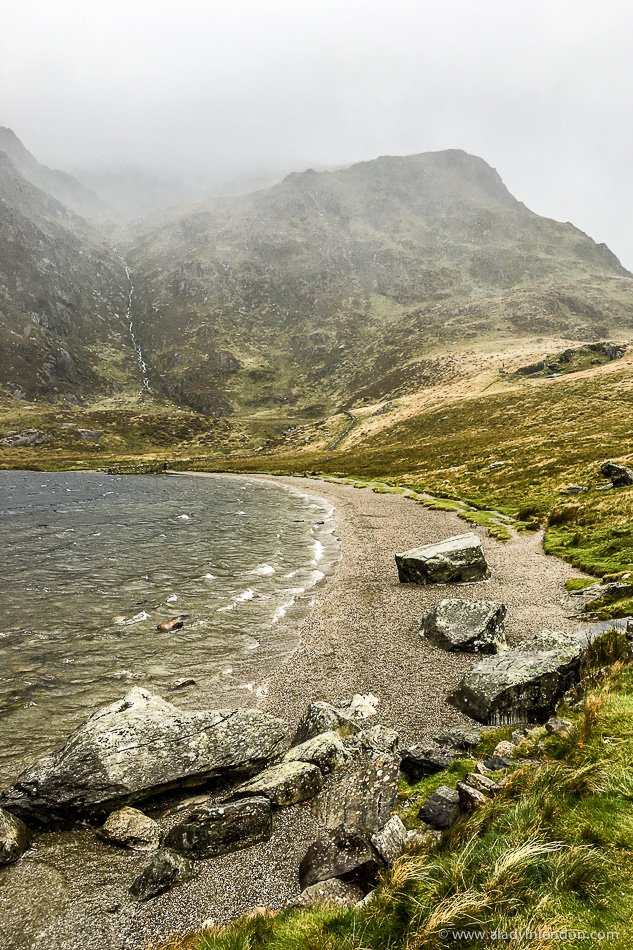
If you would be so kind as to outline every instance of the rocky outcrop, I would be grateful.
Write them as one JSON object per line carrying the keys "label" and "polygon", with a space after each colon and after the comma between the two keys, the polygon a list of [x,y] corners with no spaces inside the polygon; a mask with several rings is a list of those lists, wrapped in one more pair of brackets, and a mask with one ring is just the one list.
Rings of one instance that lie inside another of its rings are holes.
{"label": "rocky outcrop", "polygon": [[21,774],[15,784],[0,795],[0,804],[19,816],[32,818],[45,822],[106,814],[114,808],[178,787],[200,784],[229,773],[247,773],[260,769],[284,753],[288,726],[281,720],[254,709],[237,708],[191,712],[176,707],[144,689],[134,688],[123,699],[97,712],[73,734],[61,749],[44,758]]}
{"label": "rocky outcrop", "polygon": [[167,834],[165,842],[167,847],[184,854],[199,857],[213,857],[239,850],[270,839],[273,829],[273,819],[270,799],[263,797],[253,797],[234,802],[229,802],[217,805],[197,805],[186,811],[183,817]]}
{"label": "rocky outcrop", "polygon": [[465,583],[480,581],[489,577],[490,573],[479,538],[473,532],[453,537],[441,542],[417,548],[395,555],[400,582],[423,584]]}
{"label": "rocky outcrop", "polygon": [[192,861],[172,851],[165,849],[154,856],[149,864],[133,881],[129,888],[130,894],[140,902],[144,902],[189,879],[194,875],[195,869]]}
{"label": "rocky outcrop", "polygon": [[413,745],[403,751],[401,763],[401,770],[410,783],[415,783],[426,777],[447,769],[459,753],[451,748],[431,742],[427,742]]}
{"label": "rocky outcrop", "polygon": [[264,796],[274,805],[278,807],[287,806],[313,798],[320,790],[323,784],[323,778],[320,769],[311,763],[300,761],[289,761],[270,767],[249,781],[234,789],[231,797],[241,797]]}
{"label": "rocky outcrop", "polygon": [[31,833],[22,821],[0,808],[0,866],[14,863],[27,850],[31,842]]}
{"label": "rocky outcrop", "polygon": [[426,614],[419,630],[419,635],[445,650],[486,653],[495,653],[506,647],[504,621],[507,611],[505,605],[488,601],[470,601],[458,599],[444,599]]}
{"label": "rocky outcrop", "polygon": [[602,475],[611,480],[614,487],[621,487],[633,485],[633,469],[627,467],[613,462],[609,460],[602,464],[600,471]]}
{"label": "rocky outcrop", "polygon": [[480,722],[490,724],[508,724],[518,722],[545,722],[565,692],[578,681],[582,656],[588,645],[587,637],[581,634],[569,634],[544,631],[508,651],[483,659],[467,673],[449,700],[460,710]]}
{"label": "rocky outcrop", "polygon": [[97,836],[107,842],[134,850],[147,851],[155,850],[160,846],[161,834],[158,823],[137,809],[126,806],[111,813],[104,824],[97,831]]}

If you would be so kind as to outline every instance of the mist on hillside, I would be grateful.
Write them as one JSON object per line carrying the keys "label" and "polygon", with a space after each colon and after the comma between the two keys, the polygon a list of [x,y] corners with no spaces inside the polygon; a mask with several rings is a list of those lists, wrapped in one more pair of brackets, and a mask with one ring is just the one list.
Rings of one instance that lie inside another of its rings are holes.
{"label": "mist on hillside", "polygon": [[633,240],[629,220],[633,134],[626,119],[633,104],[629,48],[633,9],[618,0],[535,0],[423,3],[412,0],[326,0],[310,6],[283,0],[238,0],[233,5],[187,0],[177,5],[139,0],[135,3],[27,0],[4,10],[0,48],[0,125],[10,126],[42,163],[69,171],[121,212],[135,216],[165,205],[186,203],[212,194],[239,193],[270,184],[294,169],[336,167],[386,154],[410,154],[445,148],[460,148],[483,157],[500,170],[509,189],[538,213],[572,222],[598,240],[606,242],[630,267],[633,263]]}

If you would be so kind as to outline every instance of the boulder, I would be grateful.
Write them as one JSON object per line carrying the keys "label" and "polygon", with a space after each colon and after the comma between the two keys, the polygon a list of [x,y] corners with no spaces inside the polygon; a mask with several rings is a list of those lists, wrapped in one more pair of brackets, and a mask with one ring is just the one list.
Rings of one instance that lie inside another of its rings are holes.
{"label": "boulder", "polygon": [[371,836],[370,840],[372,845],[388,866],[391,865],[403,854],[407,841],[407,830],[399,816],[394,815],[387,821],[385,825]]}
{"label": "boulder", "polygon": [[460,809],[459,804],[459,795],[456,790],[445,786],[440,786],[424,803],[417,814],[423,821],[434,829],[443,830],[450,827],[458,817]]}
{"label": "boulder", "polygon": [[410,550],[395,556],[400,581],[404,583],[435,584],[481,581],[489,577],[490,573],[479,538],[472,532],[450,538],[444,541]]}
{"label": "boulder", "polygon": [[296,908],[303,907],[313,907],[321,905],[327,905],[345,908],[352,908],[364,898],[364,891],[356,884],[346,882],[334,877],[306,887],[298,897],[291,900],[287,906]]}
{"label": "boulder", "polygon": [[545,723],[545,729],[550,734],[561,736],[566,736],[573,731],[573,723],[567,720],[557,717],[553,717]]}
{"label": "boulder", "polygon": [[360,729],[359,722],[375,715],[377,711],[378,699],[371,694],[364,695],[356,694],[349,702],[336,707],[325,701],[314,701],[309,704],[298,725],[293,742],[294,746],[325,732],[336,731],[345,736],[357,734]]}
{"label": "boulder", "polygon": [[31,833],[25,824],[19,819],[0,808],[0,867],[14,862],[27,850],[31,843]]}
{"label": "boulder", "polygon": [[388,752],[375,752],[360,745],[352,750],[354,757],[349,767],[343,772],[334,773],[319,795],[310,805],[314,815],[330,829],[344,824],[347,828],[360,829],[372,833],[384,826],[395,808],[399,773],[399,758]]}
{"label": "boulder", "polygon": [[633,470],[627,467],[613,462],[609,460],[602,464],[600,471],[603,476],[610,479],[614,487],[620,487],[633,485]]}
{"label": "boulder", "polygon": [[284,761],[299,761],[306,762],[316,765],[323,773],[328,773],[345,766],[350,756],[339,733],[334,731],[329,731],[320,734],[290,749],[284,757]]}
{"label": "boulder", "polygon": [[319,882],[343,875],[352,875],[357,879],[367,882],[374,880],[380,868],[385,865],[371,843],[366,833],[346,828],[342,825],[323,834],[310,846],[299,866],[299,880],[302,889]]}
{"label": "boulder", "polygon": [[457,783],[456,789],[458,793],[460,806],[466,811],[469,811],[486,804],[488,800],[487,796],[478,789],[467,782],[463,780]]}
{"label": "boulder", "polygon": [[426,777],[430,776],[449,767],[453,760],[458,756],[458,752],[445,746],[440,746],[432,742],[416,744],[403,751],[401,763],[401,770],[410,783],[415,783]]}
{"label": "boulder", "polygon": [[270,839],[273,829],[273,819],[270,799],[263,797],[253,797],[234,802],[229,802],[218,805],[195,805],[189,809],[178,823],[168,832],[165,841],[167,847],[181,853],[198,857],[213,857],[236,851]]}
{"label": "boulder", "polygon": [[74,819],[108,813],[114,808],[175,788],[203,783],[230,773],[248,773],[263,767],[284,753],[288,726],[283,721],[254,709],[237,708],[191,712],[176,707],[144,689],[136,687],[121,700],[97,712],[73,734],[62,748],[41,760],[21,774],[15,784],[0,795],[0,804],[21,817],[31,817],[42,822]]}
{"label": "boulder", "polygon": [[270,767],[252,779],[234,789],[230,798],[241,797],[263,796],[279,807],[287,806],[313,798],[320,790],[323,784],[323,778],[320,769],[311,763],[300,761],[288,761]]}
{"label": "boulder", "polygon": [[467,672],[458,688],[449,699],[460,710],[480,722],[495,725],[522,722],[545,722],[565,692],[579,680],[581,660],[588,644],[586,635],[543,631],[511,650],[483,659]]}
{"label": "boulder", "polygon": [[434,736],[434,740],[438,745],[445,746],[461,752],[468,752],[475,748],[480,742],[482,733],[480,729],[472,727],[468,727],[456,726]]}
{"label": "boulder", "polygon": [[135,878],[129,888],[130,894],[140,902],[146,901],[160,894],[174,886],[191,878],[194,873],[194,862],[168,849],[164,849],[155,855],[148,866]]}
{"label": "boulder", "polygon": [[487,601],[471,601],[456,599],[444,599],[426,614],[419,630],[420,636],[448,651],[457,651],[487,653],[495,653],[506,648],[504,621],[507,610],[504,604]]}
{"label": "boulder", "polygon": [[106,821],[97,831],[97,836],[106,842],[128,848],[133,850],[148,851],[156,850],[160,845],[161,835],[159,824],[139,810],[126,806],[109,814]]}

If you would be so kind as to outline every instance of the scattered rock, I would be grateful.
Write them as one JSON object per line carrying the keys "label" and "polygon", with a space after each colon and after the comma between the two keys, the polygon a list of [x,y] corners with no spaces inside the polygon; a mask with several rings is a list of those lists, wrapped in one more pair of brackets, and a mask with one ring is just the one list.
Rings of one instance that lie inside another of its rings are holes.
{"label": "scattered rock", "polygon": [[395,814],[387,821],[385,825],[371,836],[371,843],[380,856],[381,856],[387,865],[393,864],[404,852],[407,840],[407,831],[401,819]]}
{"label": "scattered rock", "polygon": [[448,829],[455,821],[459,814],[459,795],[456,790],[445,786],[440,786],[426,801],[420,809],[418,815],[422,820],[433,828],[440,830]]}
{"label": "scattered rock", "polygon": [[476,728],[457,726],[443,732],[434,737],[434,741],[443,746],[448,746],[459,751],[467,752],[475,748],[479,743],[481,739],[481,730]]}
{"label": "scattered rock", "polygon": [[313,907],[325,904],[338,907],[349,908],[356,906],[364,897],[364,892],[358,885],[343,881],[338,878],[334,877],[309,886],[304,889],[298,898],[293,898],[288,907]]}
{"label": "scattered rock", "polygon": [[182,629],[184,625],[184,621],[188,619],[188,615],[182,614],[167,619],[159,623],[156,628],[159,632],[170,632],[176,630]]}
{"label": "scattered rock", "polygon": [[460,805],[464,810],[469,811],[486,804],[488,800],[487,796],[478,789],[467,782],[462,780],[457,783],[457,791],[459,798]]}
{"label": "scattered rock", "polygon": [[86,429],[78,429],[77,432],[80,437],[86,441],[99,442],[103,434],[102,432]]}
{"label": "scattered rock", "polygon": [[256,709],[227,709],[192,712],[178,708],[144,689],[135,687],[121,700],[100,710],[75,732],[61,749],[44,758],[21,774],[14,785],[0,794],[0,804],[21,817],[30,816],[42,822],[73,819],[89,815],[97,816],[118,807],[184,785],[202,784],[211,778],[260,769],[285,751],[287,724]]}
{"label": "scattered rock", "polygon": [[381,753],[390,753],[394,755],[398,754],[399,737],[397,731],[379,724],[375,725],[361,731],[358,735],[357,740],[361,747],[370,751]]}
{"label": "scattered rock", "polygon": [[571,495],[576,495],[588,492],[589,488],[583,485],[570,485],[560,490],[560,494]]}
{"label": "scattered rock", "polygon": [[213,857],[236,851],[270,839],[273,829],[273,820],[271,804],[267,797],[255,797],[218,805],[194,805],[168,833],[165,842],[167,847],[184,854],[199,857]]}
{"label": "scattered rock", "polygon": [[97,831],[97,836],[106,842],[134,850],[147,851],[155,850],[160,846],[161,834],[159,826],[155,821],[137,809],[126,806],[110,814],[105,822]]}
{"label": "scattered rock", "polygon": [[435,544],[428,545],[395,555],[399,578],[401,582],[422,584],[468,582],[480,581],[489,577],[490,573],[479,538],[473,533],[466,533]]}
{"label": "scattered rock", "polygon": [[466,673],[460,685],[448,700],[463,712],[481,722],[491,724],[510,724],[516,722],[542,722],[549,716],[564,693],[579,680],[581,659],[588,645],[587,637],[583,635],[543,631],[511,650],[482,660]]}
{"label": "scattered rock", "polygon": [[244,797],[263,796],[269,799],[276,806],[283,807],[313,798],[320,790],[323,784],[322,773],[318,767],[310,763],[302,761],[289,761],[269,767],[254,778],[234,789],[230,797]]}
{"label": "scattered rock", "polygon": [[610,479],[614,487],[621,487],[633,485],[633,470],[627,467],[613,462],[610,460],[602,464],[600,471],[603,476]]}
{"label": "scattered rock", "polygon": [[350,756],[340,735],[333,730],[320,734],[290,749],[284,757],[284,761],[300,761],[315,764],[323,773],[328,773],[345,766],[349,760]]}
{"label": "scattered rock", "polygon": [[174,886],[191,878],[194,873],[194,865],[192,861],[172,851],[165,849],[155,855],[148,866],[134,879],[129,889],[131,895],[139,901],[143,902],[155,897]]}
{"label": "scattered rock", "polygon": [[6,865],[15,862],[29,847],[32,839],[30,831],[22,821],[0,808],[0,866]]}
{"label": "scattered rock", "polygon": [[420,636],[449,651],[458,651],[488,653],[495,653],[506,648],[504,624],[507,608],[503,604],[486,601],[469,601],[457,599],[444,599],[426,614],[419,630]]}
{"label": "scattered rock", "polygon": [[445,746],[440,746],[434,743],[415,744],[402,752],[401,770],[410,783],[415,783],[426,777],[448,768],[452,762],[458,755],[456,751]]}
{"label": "scattered rock", "polygon": [[549,720],[545,723],[545,728],[548,733],[561,736],[567,736],[573,729],[573,722],[556,717]]}
{"label": "scattered rock", "polygon": [[501,740],[495,747],[492,754],[494,756],[505,758],[510,758],[513,756],[515,749],[514,743],[507,740]]}
{"label": "scattered rock", "polygon": [[360,831],[346,828],[342,825],[323,834],[310,846],[299,866],[299,879],[302,890],[313,884],[353,872],[357,879],[365,881],[373,881],[383,863],[366,834]]}
{"label": "scattered rock", "polygon": [[490,772],[501,771],[509,769],[512,763],[511,759],[508,757],[502,757],[493,755],[486,758],[483,762],[483,766]]}
{"label": "scattered rock", "polygon": [[52,439],[51,435],[40,430],[34,429],[27,429],[20,431],[8,432],[6,436],[0,440],[0,445],[11,448],[18,447],[30,447],[42,445],[50,443]]}

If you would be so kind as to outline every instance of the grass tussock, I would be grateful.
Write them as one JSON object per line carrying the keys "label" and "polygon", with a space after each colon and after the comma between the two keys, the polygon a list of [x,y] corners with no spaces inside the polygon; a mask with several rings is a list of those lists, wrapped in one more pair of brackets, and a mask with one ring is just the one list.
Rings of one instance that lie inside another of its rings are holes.
{"label": "grass tussock", "polygon": [[[633,667],[619,659],[605,674],[604,658],[610,649],[627,650],[623,636],[591,649],[585,671],[585,693],[560,710],[574,725],[565,736],[551,735],[540,727],[521,742],[518,762],[498,796],[447,831],[439,844],[432,842],[398,860],[384,875],[372,901],[352,911],[329,908],[250,915],[226,927],[215,927],[169,944],[169,950],[428,950],[459,946],[495,947],[510,945],[498,935],[513,933],[511,947],[538,950],[561,945],[558,933],[569,930],[564,946],[584,949],[595,944],[581,934],[610,932],[608,946],[622,950],[633,945],[633,806]],[[465,762],[413,786],[402,785],[400,811],[409,825],[420,800],[440,784],[453,784],[473,762]],[[477,754],[486,754],[489,745],[505,735],[507,730],[496,730],[487,735]]]}

